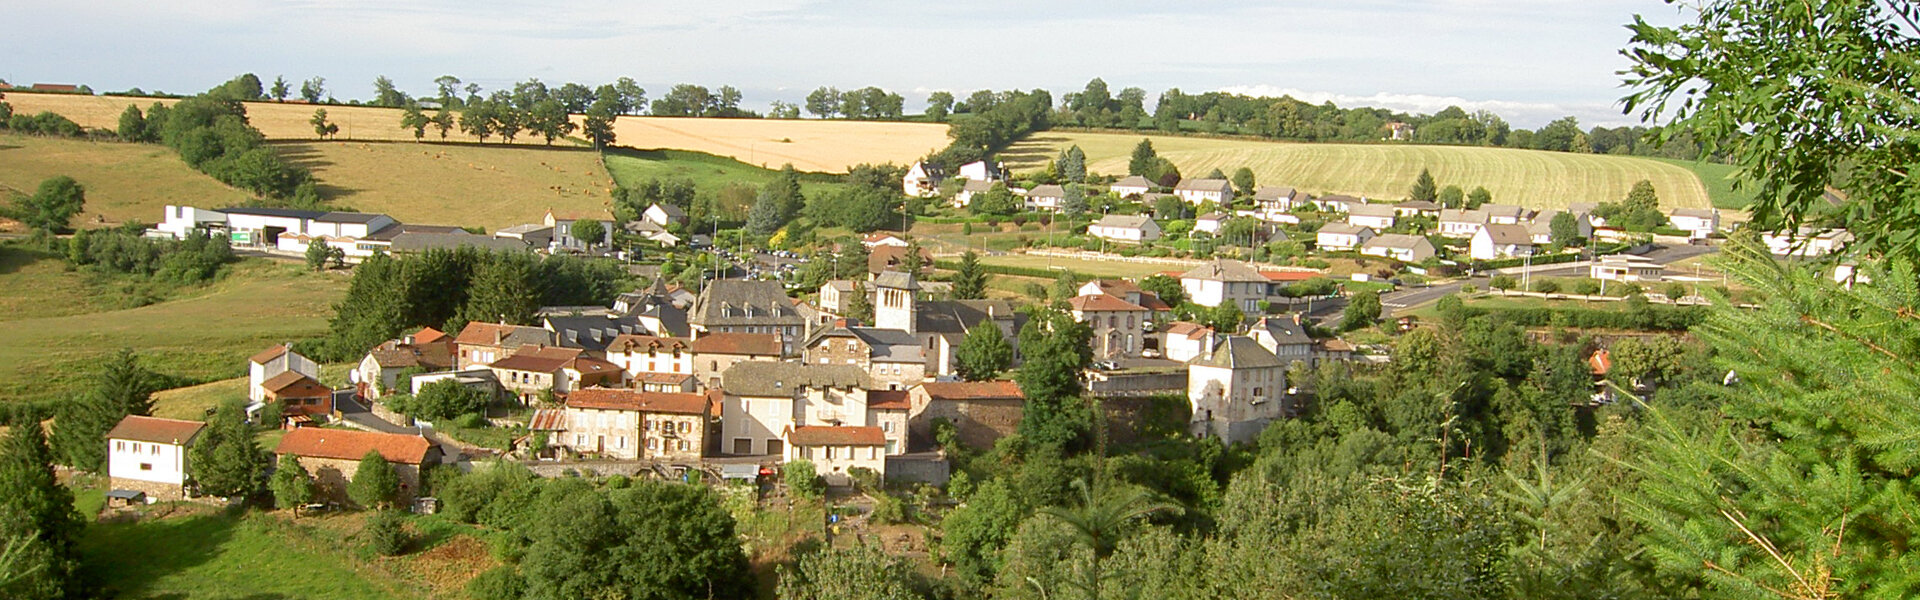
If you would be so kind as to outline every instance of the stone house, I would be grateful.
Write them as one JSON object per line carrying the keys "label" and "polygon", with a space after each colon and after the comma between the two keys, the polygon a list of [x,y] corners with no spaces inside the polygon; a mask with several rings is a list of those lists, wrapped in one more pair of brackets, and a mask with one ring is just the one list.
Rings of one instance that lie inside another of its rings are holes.
{"label": "stone house", "polygon": [[875,389],[904,390],[926,379],[926,358],[916,338],[904,330],[870,327],[848,326],[844,319],[834,325],[818,329],[806,344],[804,363],[826,365],[833,364],[855,366],[867,371]]}
{"label": "stone house", "polygon": [[454,339],[456,369],[465,370],[477,367],[483,367],[508,356],[525,345],[546,346],[554,345],[553,333],[540,327],[522,326],[480,322],[468,322]]}
{"label": "stone house", "polygon": [[712,426],[711,406],[707,395],[687,393],[663,393],[624,389],[590,388],[576,391],[567,397],[565,405],[565,429],[554,436],[552,444],[566,447],[576,452],[624,460],[644,459],[683,462],[699,461],[707,447],[707,436]]}
{"label": "stone house", "polygon": [[853,483],[850,473],[852,468],[867,468],[885,478],[886,456],[883,451],[886,441],[880,427],[864,426],[801,426],[792,429],[787,435],[789,443],[783,457],[786,462],[804,458],[812,463],[818,475],[830,486],[847,486]]}
{"label": "stone house", "polygon": [[708,389],[719,388],[722,374],[736,364],[748,361],[778,362],[783,354],[782,343],[779,335],[768,333],[709,333],[692,340],[690,347],[692,351],[692,368],[698,384]]}
{"label": "stone house", "polygon": [[721,375],[722,405],[721,451],[726,454],[744,456],[787,456],[788,434],[799,426],[867,426],[869,378],[864,370],[852,365],[820,365],[786,362],[745,361],[735,364]]}
{"label": "stone house", "polygon": [[1252,338],[1243,336],[1228,336],[1209,355],[1189,362],[1188,395],[1192,409],[1189,433],[1197,437],[1214,436],[1229,444],[1254,441],[1269,422],[1286,414],[1286,364]]}
{"label": "stone house", "polygon": [[1153,314],[1149,309],[1115,296],[1103,294],[1077,296],[1068,300],[1071,315],[1077,320],[1090,325],[1093,335],[1090,341],[1096,358],[1130,357],[1138,356],[1144,347],[1146,324]]}
{"label": "stone house", "polygon": [[990,449],[996,441],[1015,432],[1024,413],[1025,396],[1018,385],[1011,381],[985,381],[981,382],[926,382],[909,390],[908,439],[915,451],[934,448],[933,426],[936,421],[944,420],[954,426],[959,440],[971,448]]}
{"label": "stone house", "polygon": [[357,471],[360,462],[370,451],[377,451],[391,464],[400,482],[398,505],[408,506],[419,490],[423,470],[439,464],[442,455],[440,447],[421,436],[322,428],[297,428],[288,432],[274,449],[274,454],[282,456],[292,455],[312,477],[322,499],[344,503],[349,501],[346,490]]}

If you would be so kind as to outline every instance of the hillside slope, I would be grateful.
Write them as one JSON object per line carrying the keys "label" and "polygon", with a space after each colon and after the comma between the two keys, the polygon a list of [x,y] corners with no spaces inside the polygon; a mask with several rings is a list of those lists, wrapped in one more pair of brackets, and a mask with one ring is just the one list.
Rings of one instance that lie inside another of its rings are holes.
{"label": "hillside slope", "polygon": [[217,207],[243,203],[249,196],[187,166],[172,149],[158,145],[99,142],[0,134],[0,198],[5,198],[7,190],[31,195],[42,180],[62,174],[73,178],[86,188],[85,210],[72,222],[76,227],[135,220],[152,224],[162,219],[162,207],[169,204]]}
{"label": "hillside slope", "polygon": [[1691,169],[1656,159],[1495,148],[1390,144],[1317,144],[1110,133],[1042,132],[1016,144],[1005,155],[1011,168],[1038,169],[1065,148],[1076,144],[1087,154],[1089,172],[1125,175],[1131,151],[1143,137],[1151,140],[1159,155],[1172,161],[1187,177],[1203,176],[1215,168],[1229,174],[1243,166],[1252,168],[1260,185],[1291,186],[1316,195],[1336,193],[1380,199],[1402,199],[1422,168],[1429,168],[1440,186],[1487,187],[1496,202],[1543,208],[1563,207],[1571,203],[1619,201],[1638,180],[1651,180],[1665,207],[1709,207],[1709,192]]}

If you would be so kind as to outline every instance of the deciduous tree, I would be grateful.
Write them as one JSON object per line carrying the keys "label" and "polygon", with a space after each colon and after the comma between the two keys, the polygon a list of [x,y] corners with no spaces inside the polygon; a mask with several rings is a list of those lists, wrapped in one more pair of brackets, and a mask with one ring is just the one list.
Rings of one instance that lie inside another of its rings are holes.
{"label": "deciduous tree", "polygon": [[956,369],[962,378],[971,381],[984,381],[994,379],[1011,365],[1013,358],[1013,349],[998,326],[991,323],[982,323],[970,329],[955,353]]}
{"label": "deciduous tree", "polygon": [[376,510],[392,505],[398,498],[400,482],[398,476],[390,462],[377,450],[369,450],[359,462],[347,490],[350,498],[362,508]]}
{"label": "deciduous tree", "polygon": [[310,475],[294,455],[288,454],[280,457],[277,467],[271,477],[269,486],[274,496],[276,507],[283,509],[292,509],[297,518],[300,507],[313,501],[316,493],[315,486]]}
{"label": "deciduous tree", "polygon": [[336,134],[339,130],[338,125],[328,121],[327,111],[323,108],[316,110],[313,116],[309,121],[318,136],[322,139],[326,139]]}
{"label": "deciduous tree", "polygon": [[85,204],[85,187],[70,177],[62,175],[49,178],[42,181],[33,195],[17,199],[5,215],[20,221],[30,228],[55,233],[65,233],[71,231],[70,222],[73,217],[81,212]]}

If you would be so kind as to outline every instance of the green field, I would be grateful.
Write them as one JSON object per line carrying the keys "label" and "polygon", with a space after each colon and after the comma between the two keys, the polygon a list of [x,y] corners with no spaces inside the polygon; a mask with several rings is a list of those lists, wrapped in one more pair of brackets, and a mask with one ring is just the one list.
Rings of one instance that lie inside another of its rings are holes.
{"label": "green field", "polygon": [[[701,190],[716,189],[731,183],[738,183],[759,186],[771,179],[778,171],[754,166],[731,158],[699,152],[682,150],[635,150],[627,148],[612,148],[603,155],[606,168],[621,186],[632,187],[650,179],[683,179],[691,181]],[[802,191],[809,194],[838,187],[838,180],[831,175],[802,172]]]}
{"label": "green field", "polygon": [[1655,159],[1692,170],[1699,178],[1706,188],[1714,206],[1724,210],[1737,210],[1744,209],[1752,202],[1753,196],[1750,190],[1734,190],[1736,166],[1707,162],[1670,159]]}
{"label": "green field", "polygon": [[323,196],[337,206],[390,215],[400,222],[478,227],[493,231],[514,225],[540,222],[549,207],[563,214],[609,210],[613,185],[593,150],[558,146],[552,148],[499,145],[429,144],[402,142],[292,142],[273,144],[273,148],[291,163],[309,168],[320,182]]}
{"label": "green field", "polygon": [[42,180],[59,175],[72,177],[86,188],[85,211],[73,221],[76,226],[137,220],[150,224],[161,220],[163,205],[190,205],[212,208],[244,202],[249,196],[187,166],[172,149],[160,145],[101,142],[0,134],[0,200],[9,195],[6,191],[31,194]]}
{"label": "green field", "polygon": [[231,266],[224,278],[212,284],[178,293],[175,298],[139,308],[117,309],[107,299],[118,292],[111,286],[91,282],[86,274],[65,271],[64,262],[9,246],[0,248],[0,271],[7,285],[0,287],[0,307],[11,309],[0,315],[0,398],[29,400],[62,399],[85,389],[98,361],[123,347],[139,351],[144,365],[167,375],[202,381],[245,376],[245,358],[273,344],[323,335],[334,304],[343,294],[348,280],[343,274],[317,274],[292,265],[251,258]]}
{"label": "green field", "polygon": [[[1172,161],[1187,177],[1201,177],[1216,168],[1228,174],[1243,166],[1252,168],[1261,185],[1293,187],[1315,195],[1345,194],[1378,199],[1402,199],[1422,168],[1430,169],[1440,186],[1458,185],[1467,190],[1484,185],[1498,202],[1541,208],[1563,207],[1571,203],[1619,201],[1638,180],[1651,180],[1665,207],[1708,207],[1709,191],[1691,167],[1645,158],[1496,148],[1389,144],[1336,144],[1274,142],[1154,135],[1150,137],[1159,155]],[[1011,168],[1037,169],[1070,145],[1078,145],[1087,154],[1089,172],[1124,176],[1131,151],[1144,136],[1132,134],[1040,132],[1016,144],[1002,155]]]}
{"label": "green field", "polygon": [[89,527],[82,544],[90,572],[89,580],[121,598],[221,600],[247,600],[263,598],[322,598],[348,600],[375,600],[427,598],[416,585],[377,576],[353,556],[340,537],[311,518],[296,524],[273,515],[258,514],[246,515],[205,514],[120,524],[95,524]]}

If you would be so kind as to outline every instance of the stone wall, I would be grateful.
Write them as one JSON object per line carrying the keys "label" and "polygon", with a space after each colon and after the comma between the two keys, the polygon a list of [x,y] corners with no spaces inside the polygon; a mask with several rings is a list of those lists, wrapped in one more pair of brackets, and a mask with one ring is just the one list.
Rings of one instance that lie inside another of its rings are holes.
{"label": "stone wall", "polygon": [[[297,457],[300,463],[314,479],[320,500],[350,504],[347,488],[358,468],[359,461],[310,457]],[[415,465],[392,463],[401,485],[398,502],[403,506],[410,504],[419,486],[419,467]]]}
{"label": "stone wall", "polygon": [[160,501],[177,501],[186,499],[185,493],[182,486],[165,483],[113,477],[109,479],[109,488],[143,492],[150,498]]}
{"label": "stone wall", "polygon": [[931,449],[938,446],[931,429],[936,419],[944,418],[955,425],[960,441],[970,447],[983,449],[991,448],[998,439],[1016,432],[1024,411],[1024,400],[939,400],[928,403],[927,408],[910,421],[910,452]]}
{"label": "stone wall", "polygon": [[926,483],[934,485],[945,485],[950,477],[950,466],[947,460],[936,453],[917,453],[919,454],[890,456],[886,458],[886,479],[890,482],[909,482]]}

